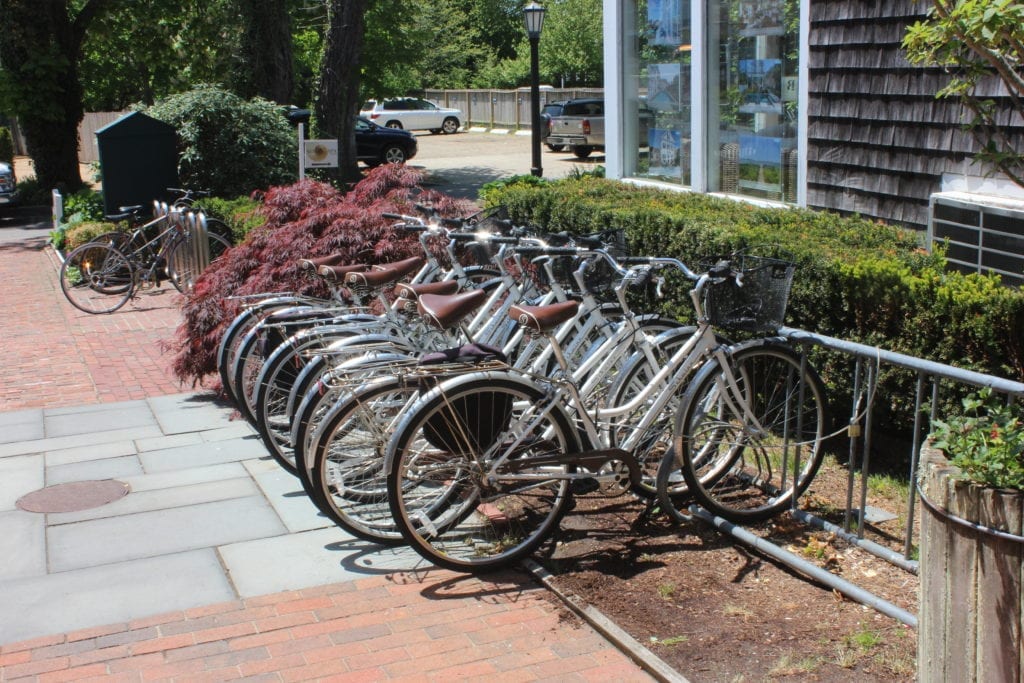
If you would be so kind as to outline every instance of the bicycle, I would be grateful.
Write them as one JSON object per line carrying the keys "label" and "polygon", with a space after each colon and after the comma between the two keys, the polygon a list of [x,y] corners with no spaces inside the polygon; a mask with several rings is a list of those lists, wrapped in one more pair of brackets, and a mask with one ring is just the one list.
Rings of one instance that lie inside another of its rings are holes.
{"label": "bicycle", "polygon": [[[201,214],[170,211],[136,227],[132,231],[107,233],[69,253],[60,268],[60,287],[68,301],[78,309],[91,314],[111,313],[119,309],[140,290],[158,287],[165,280],[169,280],[178,291],[188,291],[201,268],[232,246],[226,238],[205,229],[205,217]],[[131,209],[126,215],[139,215],[142,207],[125,207]],[[205,235],[205,249],[200,248],[201,235]]]}
{"label": "bicycle", "polygon": [[[393,520],[408,545],[433,564],[459,571],[487,571],[505,567],[533,552],[555,533],[574,496],[602,485],[642,493],[643,472],[635,452],[678,394],[688,391],[675,422],[676,444],[695,445],[694,431],[705,424],[698,415],[713,415],[716,407],[727,406],[738,425],[726,424],[699,433],[704,449],[687,448],[683,457],[698,474],[684,484],[672,476],[677,451],[665,452],[656,480],[657,500],[672,511],[684,494],[698,496],[733,478],[730,473],[752,448],[761,463],[770,455],[775,469],[794,476],[772,483],[777,490],[761,511],[785,505],[809,484],[820,464],[825,412],[824,390],[817,375],[784,340],[767,338],[733,348],[720,345],[704,306],[706,293],[727,283],[739,290],[750,267],[724,260],[698,276],[675,258],[622,259],[622,265],[604,256],[626,278],[672,266],[697,283],[690,293],[699,320],[695,331],[641,387],[631,384],[625,394],[613,395],[603,406],[589,407],[551,333],[571,312],[553,307],[513,307],[512,314],[535,334],[549,337],[561,372],[546,376],[504,368],[462,374],[438,382],[405,411],[386,447],[385,462],[388,501]],[[751,317],[750,329],[764,328],[758,291],[745,298],[735,314],[738,324]],[[787,280],[791,280],[793,265],[770,259],[763,266]],[[802,388],[797,394],[761,392],[781,385]],[[724,454],[713,446],[736,432],[749,438],[731,439]],[[762,363],[774,376],[770,382],[753,372]],[[690,379],[697,364],[703,364],[690,391]],[[692,406],[705,406],[708,412],[697,414]]]}

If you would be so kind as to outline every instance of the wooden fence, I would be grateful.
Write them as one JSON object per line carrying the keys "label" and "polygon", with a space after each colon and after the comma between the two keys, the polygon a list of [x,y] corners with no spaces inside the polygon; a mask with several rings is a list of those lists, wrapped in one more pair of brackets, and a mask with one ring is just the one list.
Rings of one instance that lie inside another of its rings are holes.
{"label": "wooden fence", "polygon": [[[425,90],[423,97],[442,106],[460,109],[464,115],[462,123],[466,127],[529,129],[531,124],[530,101],[530,88],[520,88],[515,90]],[[548,102],[562,101],[582,97],[603,97],[603,88],[570,88],[568,89],[545,89],[540,92],[541,106]]]}

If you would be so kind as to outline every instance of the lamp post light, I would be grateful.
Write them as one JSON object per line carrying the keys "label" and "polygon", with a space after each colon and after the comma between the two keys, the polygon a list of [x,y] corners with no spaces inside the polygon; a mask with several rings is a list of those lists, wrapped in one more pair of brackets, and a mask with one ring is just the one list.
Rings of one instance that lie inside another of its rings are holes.
{"label": "lamp post light", "polygon": [[523,9],[525,26],[530,45],[531,71],[531,125],[532,175],[541,177],[543,173],[541,161],[541,131],[538,45],[542,30],[545,12],[545,8],[536,2],[531,2]]}

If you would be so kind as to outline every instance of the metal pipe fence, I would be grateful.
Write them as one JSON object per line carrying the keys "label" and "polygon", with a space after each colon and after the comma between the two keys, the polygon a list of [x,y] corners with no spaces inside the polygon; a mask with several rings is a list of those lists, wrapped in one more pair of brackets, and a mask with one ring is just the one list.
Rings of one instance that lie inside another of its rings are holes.
{"label": "metal pipe fence", "polygon": [[[855,546],[911,573],[919,571],[914,538],[917,498],[918,455],[932,421],[939,417],[940,403],[943,397],[971,388],[988,387],[1011,402],[1024,396],[1024,383],[967,370],[879,348],[792,328],[782,328],[778,333],[799,348],[805,360],[813,352],[818,360],[825,353],[841,361],[852,362],[852,390],[848,402],[850,413],[844,432],[849,441],[846,489],[841,522],[835,523],[799,508],[799,500],[794,498],[790,513],[795,520],[834,534]],[[903,373],[914,385],[912,434],[905,435],[909,450],[906,475],[909,483],[899,538],[868,538],[872,522],[899,519],[900,515],[872,508],[868,504],[868,479],[878,464],[871,461],[877,435],[876,414],[879,401],[893,399],[879,394],[879,383],[882,373]],[[800,556],[694,506],[694,515],[740,541],[758,549],[795,570],[817,580],[847,596],[913,627],[917,625],[916,616],[836,575],[821,569]]]}

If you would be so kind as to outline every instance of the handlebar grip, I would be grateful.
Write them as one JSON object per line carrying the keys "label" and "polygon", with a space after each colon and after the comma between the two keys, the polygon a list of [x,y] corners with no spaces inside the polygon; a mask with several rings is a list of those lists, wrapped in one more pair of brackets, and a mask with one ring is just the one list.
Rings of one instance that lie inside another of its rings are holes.
{"label": "handlebar grip", "polygon": [[515,248],[516,252],[524,254],[561,255],[569,255],[574,256],[579,253],[575,248],[569,247],[550,247],[523,245]]}
{"label": "handlebar grip", "polygon": [[651,270],[643,270],[638,273],[638,276],[631,281],[630,286],[638,288],[647,286],[651,281],[653,276]]}
{"label": "handlebar grip", "polygon": [[487,238],[487,242],[497,244],[518,244],[521,240],[517,237],[494,236]]}
{"label": "handlebar grip", "polygon": [[394,213],[388,212],[383,212],[381,215],[385,218],[396,220],[403,220],[406,218],[401,214]]}
{"label": "handlebar grip", "polygon": [[450,239],[458,241],[474,241],[479,240],[480,236],[476,233],[451,232],[446,235]]}
{"label": "handlebar grip", "polygon": [[629,265],[646,264],[651,262],[651,258],[644,256],[625,256],[623,257],[617,257],[616,260],[620,265]]}

